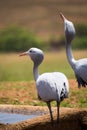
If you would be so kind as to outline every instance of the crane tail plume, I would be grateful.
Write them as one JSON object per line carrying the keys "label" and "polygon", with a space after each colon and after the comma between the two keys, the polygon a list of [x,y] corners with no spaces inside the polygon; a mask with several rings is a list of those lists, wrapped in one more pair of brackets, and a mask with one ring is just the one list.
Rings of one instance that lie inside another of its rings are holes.
{"label": "crane tail plume", "polygon": [[76,75],[77,80],[78,84],[78,88],[80,88],[82,85],[82,87],[86,87],[87,83],[80,77]]}

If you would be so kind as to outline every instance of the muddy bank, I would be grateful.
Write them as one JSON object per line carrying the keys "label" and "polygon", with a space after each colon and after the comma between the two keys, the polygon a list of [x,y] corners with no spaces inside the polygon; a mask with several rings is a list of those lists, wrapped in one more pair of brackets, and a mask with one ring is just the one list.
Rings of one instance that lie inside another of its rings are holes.
{"label": "muddy bank", "polygon": [[[30,112],[39,112],[40,109],[40,115],[36,118],[29,120],[24,121],[14,124],[0,124],[0,130],[48,130],[48,129],[52,130],[52,128],[50,124],[50,116],[49,116],[47,107],[41,107],[25,106],[12,106],[11,104],[10,108],[7,104],[7,106],[2,106],[4,105],[0,106],[0,111],[6,111],[11,112],[12,110],[13,114],[15,112],[19,113],[17,112],[21,111],[19,112],[24,112],[24,114],[26,114]],[[82,109],[66,108],[60,108],[60,118],[61,126],[61,130],[86,130],[87,128],[87,109]],[[56,119],[56,108],[53,108],[54,120],[55,126],[54,124],[54,129],[57,130],[58,130]]]}
{"label": "muddy bank", "polygon": [[[0,112],[14,113],[23,114],[28,114],[39,115],[43,115],[49,113],[49,112],[47,107],[37,106],[21,105],[0,105]],[[53,107],[53,111],[57,110],[56,109],[56,107]]]}

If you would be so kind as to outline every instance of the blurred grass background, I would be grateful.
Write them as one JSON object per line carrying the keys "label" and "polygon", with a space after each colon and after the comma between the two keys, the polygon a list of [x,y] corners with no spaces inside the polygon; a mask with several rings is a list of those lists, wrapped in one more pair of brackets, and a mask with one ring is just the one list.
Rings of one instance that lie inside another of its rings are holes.
{"label": "blurred grass background", "polygon": [[75,25],[76,31],[76,35],[75,40],[74,40],[72,45],[74,49],[86,49],[87,47],[87,41],[86,43],[87,37],[87,0],[61,0],[45,0],[47,1],[37,0],[32,1],[30,0],[7,0],[9,1],[4,0],[0,2],[0,51],[8,51],[6,52],[13,51],[17,51],[26,50],[26,49],[31,47],[32,46],[38,47],[45,50],[53,50],[58,49],[62,46],[63,46],[65,42],[64,33],[64,28],[63,23],[59,15],[60,12],[62,12],[65,16],[68,19],[72,21]]}
{"label": "blurred grass background", "polygon": [[61,12],[70,20],[76,24],[78,23],[83,24],[87,24],[87,0],[60,0],[62,1],[58,0],[33,0],[35,1],[27,0],[6,0],[0,0],[0,28],[3,28],[12,25],[17,25],[21,27],[21,26],[28,29],[29,30],[34,31],[36,35],[40,37],[44,40],[48,40],[51,38],[49,37],[58,38],[62,33],[63,35],[63,24],[61,19],[59,15],[59,12]]}

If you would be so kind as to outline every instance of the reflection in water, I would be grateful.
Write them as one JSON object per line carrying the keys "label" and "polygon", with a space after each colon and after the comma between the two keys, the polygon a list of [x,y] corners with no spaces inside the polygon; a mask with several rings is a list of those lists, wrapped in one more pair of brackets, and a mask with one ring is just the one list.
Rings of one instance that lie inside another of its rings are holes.
{"label": "reflection in water", "polygon": [[11,124],[15,123],[29,119],[31,119],[37,117],[39,115],[26,115],[20,114],[8,113],[4,113],[0,112],[0,123],[8,124],[6,123]]}

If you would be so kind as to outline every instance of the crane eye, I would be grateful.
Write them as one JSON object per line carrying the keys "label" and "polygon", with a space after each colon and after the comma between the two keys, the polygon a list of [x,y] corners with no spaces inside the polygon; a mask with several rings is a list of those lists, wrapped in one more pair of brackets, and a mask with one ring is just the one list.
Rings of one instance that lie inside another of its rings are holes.
{"label": "crane eye", "polygon": [[30,50],[30,54],[31,53],[34,51]]}

